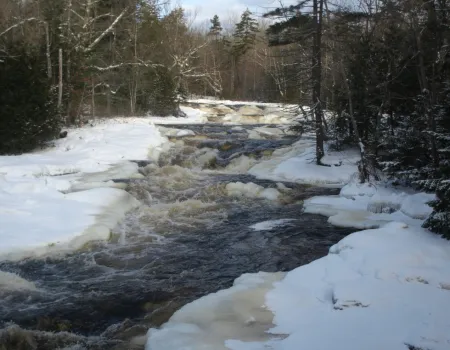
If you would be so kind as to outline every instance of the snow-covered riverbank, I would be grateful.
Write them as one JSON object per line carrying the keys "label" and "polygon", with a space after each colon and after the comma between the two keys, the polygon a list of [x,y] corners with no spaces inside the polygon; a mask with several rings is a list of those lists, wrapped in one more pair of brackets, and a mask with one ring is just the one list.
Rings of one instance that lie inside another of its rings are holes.
{"label": "snow-covered riverbank", "polygon": [[[209,113],[197,108],[182,106],[185,117],[160,117],[99,119],[80,128],[69,128],[67,137],[56,141],[48,148],[17,156],[0,156],[0,259],[15,260],[30,256],[40,256],[50,252],[69,251],[79,248],[89,241],[108,238],[111,230],[123,217],[126,212],[138,205],[138,201],[123,190],[125,184],[111,180],[139,177],[138,164],[132,161],[147,160],[157,160],[160,154],[169,144],[167,137],[192,135],[190,131],[182,130],[172,135],[159,130],[154,124],[204,124],[217,117],[217,113],[229,111],[237,124],[244,118],[248,122],[255,123],[271,111],[264,111],[253,106],[244,106],[245,111],[264,115],[244,116],[228,107],[217,108]],[[278,121],[286,119],[280,111],[280,116],[268,115]]]}
{"label": "snow-covered riverbank", "polygon": [[103,121],[99,120],[94,124],[68,130],[68,136],[55,142],[53,147],[20,156],[0,156],[0,259],[19,259],[25,256],[37,256],[53,251],[76,249],[92,239],[107,239],[111,228],[115,226],[128,210],[138,205],[138,201],[122,189],[120,184],[114,183],[111,179],[120,179],[138,176],[138,164],[129,161],[134,160],[156,159],[166,144],[167,140],[147,118],[118,118]]}
{"label": "snow-covered riverbank", "polygon": [[[442,350],[450,348],[450,322],[447,314],[450,307],[450,243],[422,228],[421,224],[431,210],[427,203],[434,195],[407,193],[382,184],[370,185],[357,185],[351,174],[356,171],[354,152],[330,153],[326,161],[332,164],[342,164],[341,167],[319,167],[314,165],[310,139],[274,154],[271,160],[258,164],[249,171],[252,175],[277,181],[288,180],[317,184],[349,184],[343,187],[339,196],[329,197],[315,197],[305,201],[305,211],[328,216],[331,224],[369,230],[355,232],[331,247],[327,256],[289,272],[285,275],[267,273],[247,274],[240,277],[232,288],[209,295],[183,307],[161,329],[151,329],[148,334],[147,349],[158,350],[224,349],[245,350],[273,349],[294,350],[302,349],[317,350],[333,349],[352,350],[392,350],[419,349]],[[270,222],[263,225],[270,229]]]}
{"label": "snow-covered riverbank", "polygon": [[[450,243],[420,227],[431,210],[427,203],[434,195],[393,188],[385,184],[361,185],[354,182],[358,153],[352,149],[339,152],[328,150],[324,161],[329,167],[316,167],[314,156],[314,140],[312,135],[305,135],[291,146],[276,150],[262,161],[242,156],[246,161],[239,174],[251,166],[249,173],[259,178],[277,181],[288,181],[326,186],[344,186],[338,196],[314,197],[304,202],[305,212],[327,216],[331,224],[363,230],[350,235],[332,247],[327,256],[287,273],[269,273],[245,274],[236,280],[233,287],[201,298],[182,308],[160,329],[150,329],[146,347],[153,350],[210,349],[252,350],[257,349],[343,349],[347,350],[374,349],[427,349],[438,350],[450,348],[450,324],[446,312],[450,307]],[[123,190],[123,184],[111,180],[139,177],[138,166],[133,160],[156,160],[169,144],[166,137],[178,137],[195,134],[192,130],[156,128],[152,123],[204,123],[208,121],[207,113],[198,109],[186,107],[188,118],[117,118],[70,130],[67,138],[56,141],[54,147],[21,156],[0,157],[0,259],[14,259],[76,249],[93,239],[108,239],[111,230],[138,201]],[[278,191],[254,184],[229,183],[226,194],[276,199]],[[0,288],[33,290],[35,285],[10,272],[0,272]],[[273,221],[269,216],[263,223],[261,218],[248,227],[254,232],[267,232],[274,228],[288,227],[297,217],[288,217]],[[285,132],[285,127],[276,128],[234,129],[249,133],[249,138],[270,138]],[[245,123],[267,117],[255,114],[241,119],[239,112],[219,117]],[[224,108],[215,107],[214,123]],[[290,191],[281,184],[277,184],[279,190]]]}

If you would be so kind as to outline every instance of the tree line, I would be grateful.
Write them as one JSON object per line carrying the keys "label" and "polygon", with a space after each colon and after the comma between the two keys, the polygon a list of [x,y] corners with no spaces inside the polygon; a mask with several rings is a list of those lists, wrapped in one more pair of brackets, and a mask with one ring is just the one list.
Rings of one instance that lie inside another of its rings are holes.
{"label": "tree line", "polygon": [[361,182],[377,180],[387,175],[400,184],[437,192],[439,198],[434,204],[435,211],[426,223],[427,227],[450,236],[450,109],[449,3],[444,0],[362,0],[356,5],[338,5],[327,0],[303,0],[292,6],[273,8],[260,19],[247,10],[225,29],[220,16],[214,16],[207,27],[201,27],[180,7],[152,0],[0,0],[0,152],[15,153],[29,150],[57,134],[62,124],[81,124],[89,117],[102,116],[151,114],[182,116],[178,103],[189,95],[206,95],[229,99],[285,102],[299,105],[303,120],[297,129],[315,131],[317,141],[316,162],[321,166],[326,145],[340,149],[356,145],[362,154],[359,169]]}
{"label": "tree line", "polygon": [[266,16],[278,18],[277,22],[268,28],[269,45],[281,47],[295,57],[294,74],[300,77],[297,85],[303,93],[302,101],[309,101],[310,109],[304,113],[306,119],[312,120],[317,142],[316,161],[320,166],[324,152],[324,141],[328,138],[336,149],[356,144],[362,153],[359,165],[360,182],[369,182],[389,175],[398,185],[413,186],[429,191],[436,191],[437,199],[431,203],[435,210],[423,225],[450,238],[450,51],[449,2],[441,0],[362,0],[357,7],[331,5],[325,0],[304,0],[295,5],[270,11]]}

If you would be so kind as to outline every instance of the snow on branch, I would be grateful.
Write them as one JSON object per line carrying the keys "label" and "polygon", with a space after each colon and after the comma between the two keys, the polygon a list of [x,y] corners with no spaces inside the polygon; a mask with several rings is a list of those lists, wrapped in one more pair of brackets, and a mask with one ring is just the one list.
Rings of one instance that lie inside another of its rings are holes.
{"label": "snow on branch", "polygon": [[15,28],[16,28],[28,22],[37,21],[41,23],[42,21],[34,17],[32,17],[27,19],[26,19],[19,22],[11,26],[2,32],[0,33],[0,37],[4,35]]}
{"label": "snow on branch", "polygon": [[129,7],[127,6],[116,18],[111,25],[94,40],[85,50],[85,52],[88,52],[92,50],[106,35],[110,33],[121,19],[126,13],[128,11]]}
{"label": "snow on branch", "polygon": [[151,67],[151,68],[158,67],[164,67],[163,65],[159,64],[144,62],[132,62],[128,63],[121,63],[104,67],[94,66],[90,66],[90,68],[94,69],[101,72],[112,70],[127,66],[132,66]]}

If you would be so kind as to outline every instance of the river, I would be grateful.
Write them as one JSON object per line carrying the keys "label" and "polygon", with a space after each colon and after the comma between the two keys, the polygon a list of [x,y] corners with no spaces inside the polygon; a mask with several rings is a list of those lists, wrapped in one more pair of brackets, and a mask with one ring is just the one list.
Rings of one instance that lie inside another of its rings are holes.
{"label": "river", "polygon": [[[107,242],[94,242],[71,254],[37,259],[27,259],[17,262],[0,262],[0,270],[17,274],[36,285],[36,290],[18,291],[0,290],[0,350],[94,349],[125,350],[143,349],[146,330],[163,324],[180,307],[204,295],[230,286],[234,279],[247,272],[268,271],[287,271],[326,255],[329,247],[352,231],[329,225],[325,217],[302,213],[302,200],[315,195],[338,194],[338,189],[313,187],[284,182],[284,186],[268,180],[260,180],[245,174],[248,162],[255,163],[261,157],[268,158],[275,149],[287,146],[295,141],[295,137],[289,136],[273,139],[248,139],[248,131],[258,126],[252,125],[236,128],[220,125],[177,125],[176,128],[193,130],[196,135],[172,139],[174,146],[160,157],[159,163],[139,162],[141,173],[145,175],[141,180],[114,179],[127,184],[127,191],[140,200],[141,206],[126,215],[125,220],[113,230],[112,239]],[[226,185],[231,182],[254,183],[267,188],[282,188],[282,196],[278,201],[227,195]],[[257,231],[249,226],[270,219],[296,219],[269,230]]]}

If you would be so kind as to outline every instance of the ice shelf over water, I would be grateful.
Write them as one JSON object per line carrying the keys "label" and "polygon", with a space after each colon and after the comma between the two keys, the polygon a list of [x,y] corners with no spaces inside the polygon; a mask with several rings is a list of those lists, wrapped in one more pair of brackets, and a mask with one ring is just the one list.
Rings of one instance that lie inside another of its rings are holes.
{"label": "ice shelf over water", "polygon": [[110,180],[138,176],[138,166],[129,160],[156,159],[167,144],[167,140],[147,118],[118,118],[106,120],[98,120],[81,128],[68,129],[68,137],[56,140],[53,147],[17,156],[0,156],[0,259],[18,259],[29,256],[38,256],[54,251],[65,251],[79,248],[91,240],[108,239],[111,230],[127,211],[138,205],[138,201]]}
{"label": "ice shelf over water", "polygon": [[[315,197],[305,201],[305,211],[327,216],[332,224],[363,229],[348,236],[330,248],[327,256],[289,272],[281,280],[264,273],[242,275],[233,287],[199,299],[181,309],[159,329],[151,329],[148,333],[147,350],[211,350],[222,349],[245,350],[303,350],[404,350],[408,349],[450,350],[450,319],[447,314],[450,309],[450,242],[422,228],[423,220],[432,212],[427,203],[435,197],[431,194],[413,193],[382,184],[358,184],[355,180],[357,153],[352,150],[344,152],[329,152],[324,160],[332,167],[314,165],[314,145],[310,138],[301,140],[292,146],[274,152],[274,157],[251,168],[249,174],[277,181],[293,181],[301,183],[344,185],[339,196]],[[279,223],[268,221],[252,225],[255,230],[269,229]],[[242,299],[235,297],[236,288],[245,288],[246,308],[242,307]]]}

